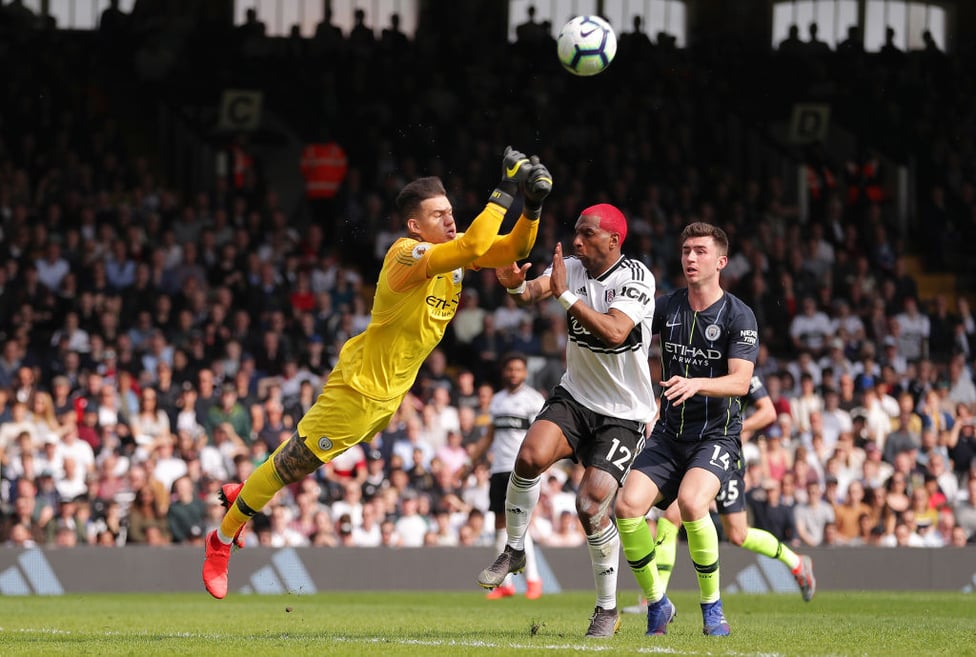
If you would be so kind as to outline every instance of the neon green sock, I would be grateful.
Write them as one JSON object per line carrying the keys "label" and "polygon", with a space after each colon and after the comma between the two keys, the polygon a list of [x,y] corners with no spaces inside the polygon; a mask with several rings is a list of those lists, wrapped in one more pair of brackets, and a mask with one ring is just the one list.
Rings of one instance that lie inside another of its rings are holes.
{"label": "neon green sock", "polygon": [[690,556],[697,573],[700,592],[700,602],[705,603],[716,602],[720,597],[719,558],[719,546],[717,530],[710,516],[705,517],[692,521],[683,521],[686,531]]}
{"label": "neon green sock", "polygon": [[755,528],[749,528],[742,546],[745,549],[779,560],[789,567],[792,572],[800,564],[800,559],[792,550],[767,531]]}
{"label": "neon green sock", "polygon": [[657,519],[656,554],[656,561],[658,573],[661,577],[663,590],[667,589],[676,558],[678,533],[678,529],[670,520],[662,516]]}
{"label": "neon green sock", "polygon": [[655,561],[655,543],[644,516],[635,518],[618,518],[616,522],[625,557],[644,596],[651,602],[657,601],[664,595],[665,589],[659,576]]}

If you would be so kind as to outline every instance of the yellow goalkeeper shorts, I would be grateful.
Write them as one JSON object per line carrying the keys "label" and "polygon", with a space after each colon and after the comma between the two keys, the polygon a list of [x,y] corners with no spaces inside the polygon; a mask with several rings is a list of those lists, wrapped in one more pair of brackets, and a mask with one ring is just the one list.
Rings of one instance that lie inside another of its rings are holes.
{"label": "yellow goalkeeper shorts", "polygon": [[357,443],[370,440],[387,426],[401,404],[403,396],[388,400],[374,400],[363,395],[343,382],[339,377],[330,377],[316,401],[298,423],[298,433],[306,445],[323,463],[328,462]]}

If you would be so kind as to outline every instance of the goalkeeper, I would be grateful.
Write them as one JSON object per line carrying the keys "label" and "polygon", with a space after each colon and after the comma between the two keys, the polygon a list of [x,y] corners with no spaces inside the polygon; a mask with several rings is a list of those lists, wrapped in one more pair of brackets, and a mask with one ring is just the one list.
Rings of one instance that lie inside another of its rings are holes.
{"label": "goalkeeper", "polygon": [[[458,306],[465,268],[507,266],[527,256],[534,245],[543,201],[552,189],[551,173],[537,159],[507,147],[502,161],[502,178],[486,206],[464,233],[458,233],[451,204],[441,180],[435,177],[422,177],[404,186],[395,201],[408,235],[394,243],[388,251],[378,278],[370,322],[365,331],[347,341],[316,402],[300,420],[296,431],[242,484],[225,484],[221,492],[228,509],[219,527],[206,537],[202,577],[208,592],[217,599],[225,598],[228,588],[228,566],[232,543],[240,545],[239,536],[248,520],[263,509],[280,489],[309,475],[353,445],[370,439],[387,425],[414,381],[422,363],[441,339]],[[506,212],[521,191],[524,211],[509,234],[497,235]]]}

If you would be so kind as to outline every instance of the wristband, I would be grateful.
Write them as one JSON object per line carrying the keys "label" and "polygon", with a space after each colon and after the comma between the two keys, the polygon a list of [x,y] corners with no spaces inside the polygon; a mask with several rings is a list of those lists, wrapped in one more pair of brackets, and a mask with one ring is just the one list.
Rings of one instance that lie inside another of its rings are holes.
{"label": "wristband", "polygon": [[489,202],[495,203],[506,209],[510,208],[514,200],[514,196],[497,187],[490,195]]}
{"label": "wristband", "polygon": [[515,288],[507,288],[508,294],[515,295],[519,295],[525,292],[527,286],[526,281],[523,280],[519,286]]}
{"label": "wristband", "polygon": [[566,290],[558,297],[558,301],[563,308],[568,311],[572,305],[574,305],[579,299],[577,295],[568,290]]}

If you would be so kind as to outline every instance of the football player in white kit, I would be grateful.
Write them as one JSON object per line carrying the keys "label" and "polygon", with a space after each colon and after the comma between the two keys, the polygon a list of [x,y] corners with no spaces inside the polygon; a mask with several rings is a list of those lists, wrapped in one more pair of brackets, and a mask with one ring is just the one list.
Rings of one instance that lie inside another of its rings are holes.
{"label": "football player in white kit", "polygon": [[[471,447],[470,458],[473,463],[477,463],[490,448],[490,465],[489,510],[493,512],[496,532],[496,547],[499,552],[503,550],[507,541],[505,506],[505,500],[509,479],[515,467],[516,456],[528,429],[545,402],[545,396],[526,382],[528,377],[527,356],[518,352],[510,352],[503,356],[501,363],[501,375],[504,386],[493,395],[489,408],[491,422],[485,434]],[[524,542],[526,558],[525,574],[526,580],[526,598],[537,599],[542,594],[542,585],[535,556],[535,548],[531,537],[527,532]],[[514,596],[515,588],[510,572],[502,584],[488,593],[489,600]]]}
{"label": "football player in white kit", "polygon": [[624,215],[613,205],[599,204],[583,210],[576,223],[572,245],[575,257],[563,258],[561,244],[556,244],[552,264],[538,279],[524,280],[530,264],[497,269],[496,275],[522,305],[555,297],[567,312],[568,336],[565,373],[523,440],[507,489],[505,508],[508,539],[501,555],[478,576],[478,584],[489,589],[500,586],[509,572],[521,572],[525,567],[524,540],[533,510],[539,500],[541,474],[559,459],[570,458],[586,466],[577,492],[576,508],[586,535],[597,592],[596,605],[586,637],[610,638],[621,624],[616,601],[620,543],[613,517],[613,499],[644,443],[645,425],[656,414],[656,402],[652,387],[648,359],[655,302],[655,280],[645,265],[620,254],[628,230]]}

